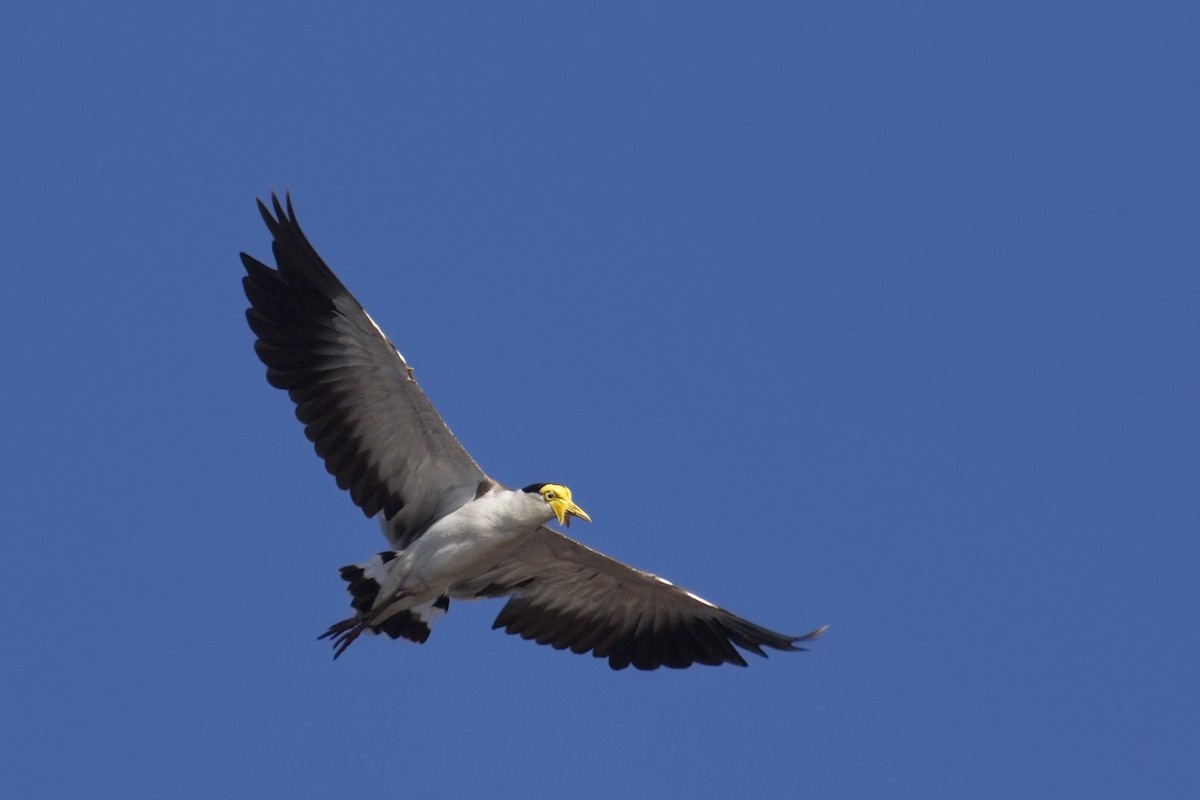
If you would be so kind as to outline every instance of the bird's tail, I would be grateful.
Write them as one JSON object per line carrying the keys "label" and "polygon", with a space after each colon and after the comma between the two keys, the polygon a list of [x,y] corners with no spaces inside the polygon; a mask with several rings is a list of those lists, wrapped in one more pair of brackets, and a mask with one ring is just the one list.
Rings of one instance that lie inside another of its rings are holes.
{"label": "bird's tail", "polygon": [[352,598],[351,605],[356,612],[354,616],[336,623],[321,635],[319,639],[332,638],[336,659],[362,632],[385,633],[392,639],[403,638],[422,644],[429,638],[432,623],[449,611],[449,598],[445,595],[405,608],[405,596],[389,597],[385,605],[376,607],[382,583],[388,571],[388,564],[400,554],[394,551],[383,551],[364,563],[342,567],[339,572]]}

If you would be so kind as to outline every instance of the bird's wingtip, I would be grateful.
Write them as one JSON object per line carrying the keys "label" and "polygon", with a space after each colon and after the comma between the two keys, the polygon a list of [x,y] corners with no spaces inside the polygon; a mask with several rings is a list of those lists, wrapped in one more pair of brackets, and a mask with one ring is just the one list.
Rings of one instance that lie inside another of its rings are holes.
{"label": "bird's wingtip", "polygon": [[821,636],[829,629],[829,625],[823,625],[818,628],[796,639],[797,642],[811,641]]}

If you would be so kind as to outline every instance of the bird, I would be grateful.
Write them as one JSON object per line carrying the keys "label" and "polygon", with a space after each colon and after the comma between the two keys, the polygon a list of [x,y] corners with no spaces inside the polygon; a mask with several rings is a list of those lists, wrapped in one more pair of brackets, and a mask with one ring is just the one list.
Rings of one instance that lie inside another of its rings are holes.
{"label": "bird", "polygon": [[753,623],[657,575],[631,567],[549,527],[551,520],[569,528],[572,518],[591,522],[566,485],[536,482],[511,490],[487,475],[450,430],[417,381],[410,363],[318,254],[299,225],[289,192],[284,206],[273,192],[270,209],[259,199],[257,207],[271,235],[275,269],[242,252],[243,287],[250,305],[245,314],[270,385],[287,392],[308,438],[338,484],[369,519],[376,516],[390,546],[367,560],[340,568],[354,614],[330,626],[319,638],[332,640],[335,660],[364,632],[426,643],[434,622],[449,610],[450,600],[507,598],[492,627],[561,650],[606,659],[611,670],[747,663],[740,650],[766,657],[763,647],[791,652],[825,632],[827,625],[799,637],[782,634]]}

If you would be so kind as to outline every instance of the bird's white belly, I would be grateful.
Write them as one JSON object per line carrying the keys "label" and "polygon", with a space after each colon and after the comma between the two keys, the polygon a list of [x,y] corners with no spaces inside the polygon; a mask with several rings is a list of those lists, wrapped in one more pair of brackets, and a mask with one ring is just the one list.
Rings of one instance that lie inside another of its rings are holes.
{"label": "bird's white belly", "polygon": [[408,590],[423,588],[445,593],[454,581],[479,574],[502,558],[519,542],[523,535],[500,534],[489,532],[476,536],[467,537],[457,533],[438,534],[431,531],[423,536],[409,549],[413,551],[405,566],[407,574],[401,588]]}
{"label": "bird's white belly", "polygon": [[409,595],[415,599],[450,594],[454,583],[478,576],[503,558],[526,537],[538,528],[544,520],[532,520],[509,513],[505,505],[488,501],[489,495],[464,506],[435,523],[392,562],[388,577],[382,588],[381,596]]}

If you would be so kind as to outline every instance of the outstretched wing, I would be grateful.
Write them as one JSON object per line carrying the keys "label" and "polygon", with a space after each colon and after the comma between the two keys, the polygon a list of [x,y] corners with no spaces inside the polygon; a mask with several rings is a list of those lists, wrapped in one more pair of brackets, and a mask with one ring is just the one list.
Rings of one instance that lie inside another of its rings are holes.
{"label": "outstretched wing", "polygon": [[763,628],[655,575],[628,566],[543,526],[505,560],[477,579],[453,587],[455,594],[485,597],[512,595],[492,626],[529,639],[580,654],[590,651],[598,658],[607,658],[614,671],[631,665],[646,671],[663,666],[680,669],[696,663],[715,665],[728,663],[746,666],[746,662],[734,645],[765,657],[764,646],[780,650],[803,650],[795,644],[819,636],[825,628],[795,638]]}
{"label": "outstretched wing", "polygon": [[272,235],[276,270],[242,252],[241,257],[248,274],[242,281],[250,304],[246,318],[257,337],[255,352],[267,367],[268,383],[289,393],[307,435],[329,471],[368,517],[382,513],[387,537],[398,550],[404,548],[437,519],[472,499],[484,475],[443,421],[416,381],[405,359],[311,246],[298,224],[289,196],[285,210],[272,194],[273,215],[260,200],[258,207]]}

